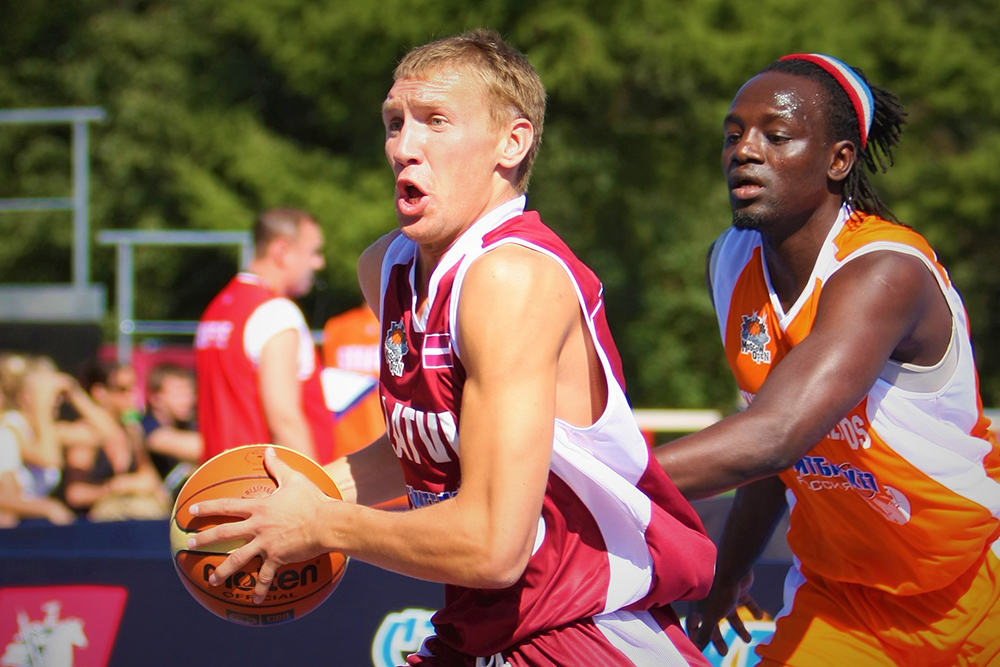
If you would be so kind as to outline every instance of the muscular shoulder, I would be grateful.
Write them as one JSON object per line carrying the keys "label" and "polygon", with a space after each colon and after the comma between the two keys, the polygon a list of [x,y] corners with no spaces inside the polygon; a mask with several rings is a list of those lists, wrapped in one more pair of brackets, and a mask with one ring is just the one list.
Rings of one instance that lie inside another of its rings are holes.
{"label": "muscular shoulder", "polygon": [[462,286],[458,311],[459,330],[475,331],[478,339],[483,340],[482,332],[487,331],[509,337],[528,336],[539,342],[550,336],[560,341],[578,319],[579,304],[573,284],[563,267],[552,257],[532,249],[515,244],[506,244],[490,251],[474,261],[468,270]]}
{"label": "muscular shoulder", "polygon": [[947,302],[931,268],[919,257],[889,250],[879,250],[852,259],[832,275],[823,289],[813,333],[822,330],[834,333],[836,337],[860,346],[883,362],[890,355],[896,359],[930,366],[942,356],[951,334],[951,319]]}
{"label": "muscular shoulder", "polygon": [[572,292],[572,284],[564,268],[552,257],[536,250],[514,243],[507,243],[487,252],[473,262],[466,273],[463,290],[494,293],[499,300],[514,300],[524,298],[552,298],[566,292]]}
{"label": "muscular shoulder", "polygon": [[923,260],[916,256],[892,250],[876,250],[859,256],[848,261],[835,272],[828,282],[830,287],[846,289],[857,292],[884,293],[887,297],[900,298],[907,302],[916,299],[929,290],[937,291],[937,285],[931,270]]}

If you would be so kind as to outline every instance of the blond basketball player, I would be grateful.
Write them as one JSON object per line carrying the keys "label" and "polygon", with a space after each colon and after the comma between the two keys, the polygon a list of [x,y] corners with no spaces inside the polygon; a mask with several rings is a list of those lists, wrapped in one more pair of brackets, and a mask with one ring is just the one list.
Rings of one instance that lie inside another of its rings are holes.
{"label": "blond basketball player", "polygon": [[264,559],[255,593],[263,599],[278,565],[332,549],[406,575],[446,583],[445,605],[433,618],[435,633],[407,662],[424,667],[586,665],[609,667],[708,664],[681,631],[670,602],[704,596],[710,580],[714,548],[695,514],[648,451],[626,399],[619,358],[605,318],[601,282],[526,205],[525,191],[542,132],[546,92],[528,60],[493,32],[477,31],[418,47],[401,61],[382,109],[386,155],[395,179],[394,197],[399,228],[371,246],[358,263],[362,289],[372,310],[380,314],[380,396],[389,429],[385,437],[329,467],[347,499],[380,502],[406,491],[412,511],[384,511],[331,500],[273,456],[264,459],[280,486],[268,499],[203,502],[191,511],[231,514],[242,519],[192,537],[193,546],[238,536],[251,539],[214,572],[219,582],[260,554]]}

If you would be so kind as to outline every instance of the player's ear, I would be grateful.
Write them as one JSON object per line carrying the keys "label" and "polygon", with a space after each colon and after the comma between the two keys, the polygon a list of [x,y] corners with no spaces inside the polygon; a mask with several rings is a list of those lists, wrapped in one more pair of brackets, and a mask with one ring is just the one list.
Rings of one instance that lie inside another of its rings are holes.
{"label": "player's ear", "polygon": [[515,168],[523,161],[531,146],[534,136],[534,129],[530,121],[525,118],[517,118],[508,124],[505,131],[501,137],[499,164],[503,167],[510,169]]}
{"label": "player's ear", "polygon": [[274,238],[268,248],[268,254],[273,261],[280,265],[284,264],[289,251],[291,248],[291,238],[284,236],[279,236]]}
{"label": "player's ear", "polygon": [[832,147],[830,166],[828,170],[828,178],[834,181],[842,181],[846,179],[856,161],[856,148],[853,142],[848,140],[837,141]]}

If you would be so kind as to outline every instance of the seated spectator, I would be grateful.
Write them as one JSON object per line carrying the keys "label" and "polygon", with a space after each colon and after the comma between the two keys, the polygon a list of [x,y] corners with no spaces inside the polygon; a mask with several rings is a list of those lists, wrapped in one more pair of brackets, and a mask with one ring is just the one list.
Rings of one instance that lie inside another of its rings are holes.
{"label": "seated spectator", "polygon": [[102,407],[113,417],[117,424],[124,428],[132,446],[142,445],[143,433],[141,422],[141,411],[137,408],[136,395],[137,374],[131,365],[114,362],[93,361],[83,367],[81,374],[81,382],[95,402]]}
{"label": "seated spectator", "polygon": [[66,459],[62,491],[68,505],[92,520],[150,519],[165,518],[169,513],[169,497],[142,444],[141,432],[134,420],[130,421],[126,401],[117,399],[119,395],[131,392],[132,388],[113,384],[119,376],[117,365],[97,363],[83,372],[84,388],[67,375],[64,395],[70,409],[59,420],[59,432],[66,438],[79,438],[72,441],[65,439]]}
{"label": "seated spectator", "polygon": [[[57,478],[50,483],[37,485],[31,471],[23,464],[21,449],[34,444],[33,431],[18,407],[19,403],[24,404],[25,390],[25,378],[30,375],[31,360],[23,355],[3,354],[0,358],[0,527],[16,526],[23,518],[42,518],[60,526],[73,522],[76,515],[61,502],[48,496],[48,492],[57,483]],[[58,473],[58,464],[51,467]],[[36,486],[43,491],[36,494]]]}
{"label": "seated spectator", "polygon": [[73,522],[76,517],[75,513],[63,503],[51,497],[35,497],[25,490],[20,482],[25,470],[20,457],[18,436],[12,428],[0,423],[0,528],[15,527],[23,518],[40,518],[45,519],[56,525],[66,525]]}
{"label": "seated spectator", "polygon": [[60,383],[55,365],[50,359],[13,353],[0,354],[0,391],[3,397],[3,409],[0,420],[16,437],[21,463],[20,480],[24,493],[32,497],[48,497],[59,484],[64,461],[64,452],[53,418]]}
{"label": "seated spectator", "polygon": [[171,494],[175,497],[184,482],[196,468],[204,449],[202,435],[197,431],[195,422],[196,392],[193,372],[179,365],[164,363],[154,367],[147,379],[146,399],[147,409],[142,421],[147,450],[153,463]]}

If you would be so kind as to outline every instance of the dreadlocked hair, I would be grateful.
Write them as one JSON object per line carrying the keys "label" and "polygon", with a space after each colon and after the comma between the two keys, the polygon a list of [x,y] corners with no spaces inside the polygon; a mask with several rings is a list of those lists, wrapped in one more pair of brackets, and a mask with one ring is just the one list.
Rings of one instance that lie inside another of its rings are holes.
{"label": "dreadlocked hair", "polygon": [[[806,77],[822,85],[828,94],[828,129],[833,140],[849,140],[854,143],[858,162],[862,164],[873,174],[880,170],[884,173],[894,164],[892,150],[897,144],[905,121],[906,113],[896,95],[890,91],[870,83],[859,68],[851,68],[870,88],[874,101],[873,120],[865,148],[861,147],[858,119],[852,103],[842,86],[828,73],[816,64],[802,60],[778,60],[769,65],[764,71],[776,71]],[[874,215],[895,222],[899,221],[877,194],[871,184],[865,169],[853,168],[845,180],[842,194],[844,201],[855,210]]]}

